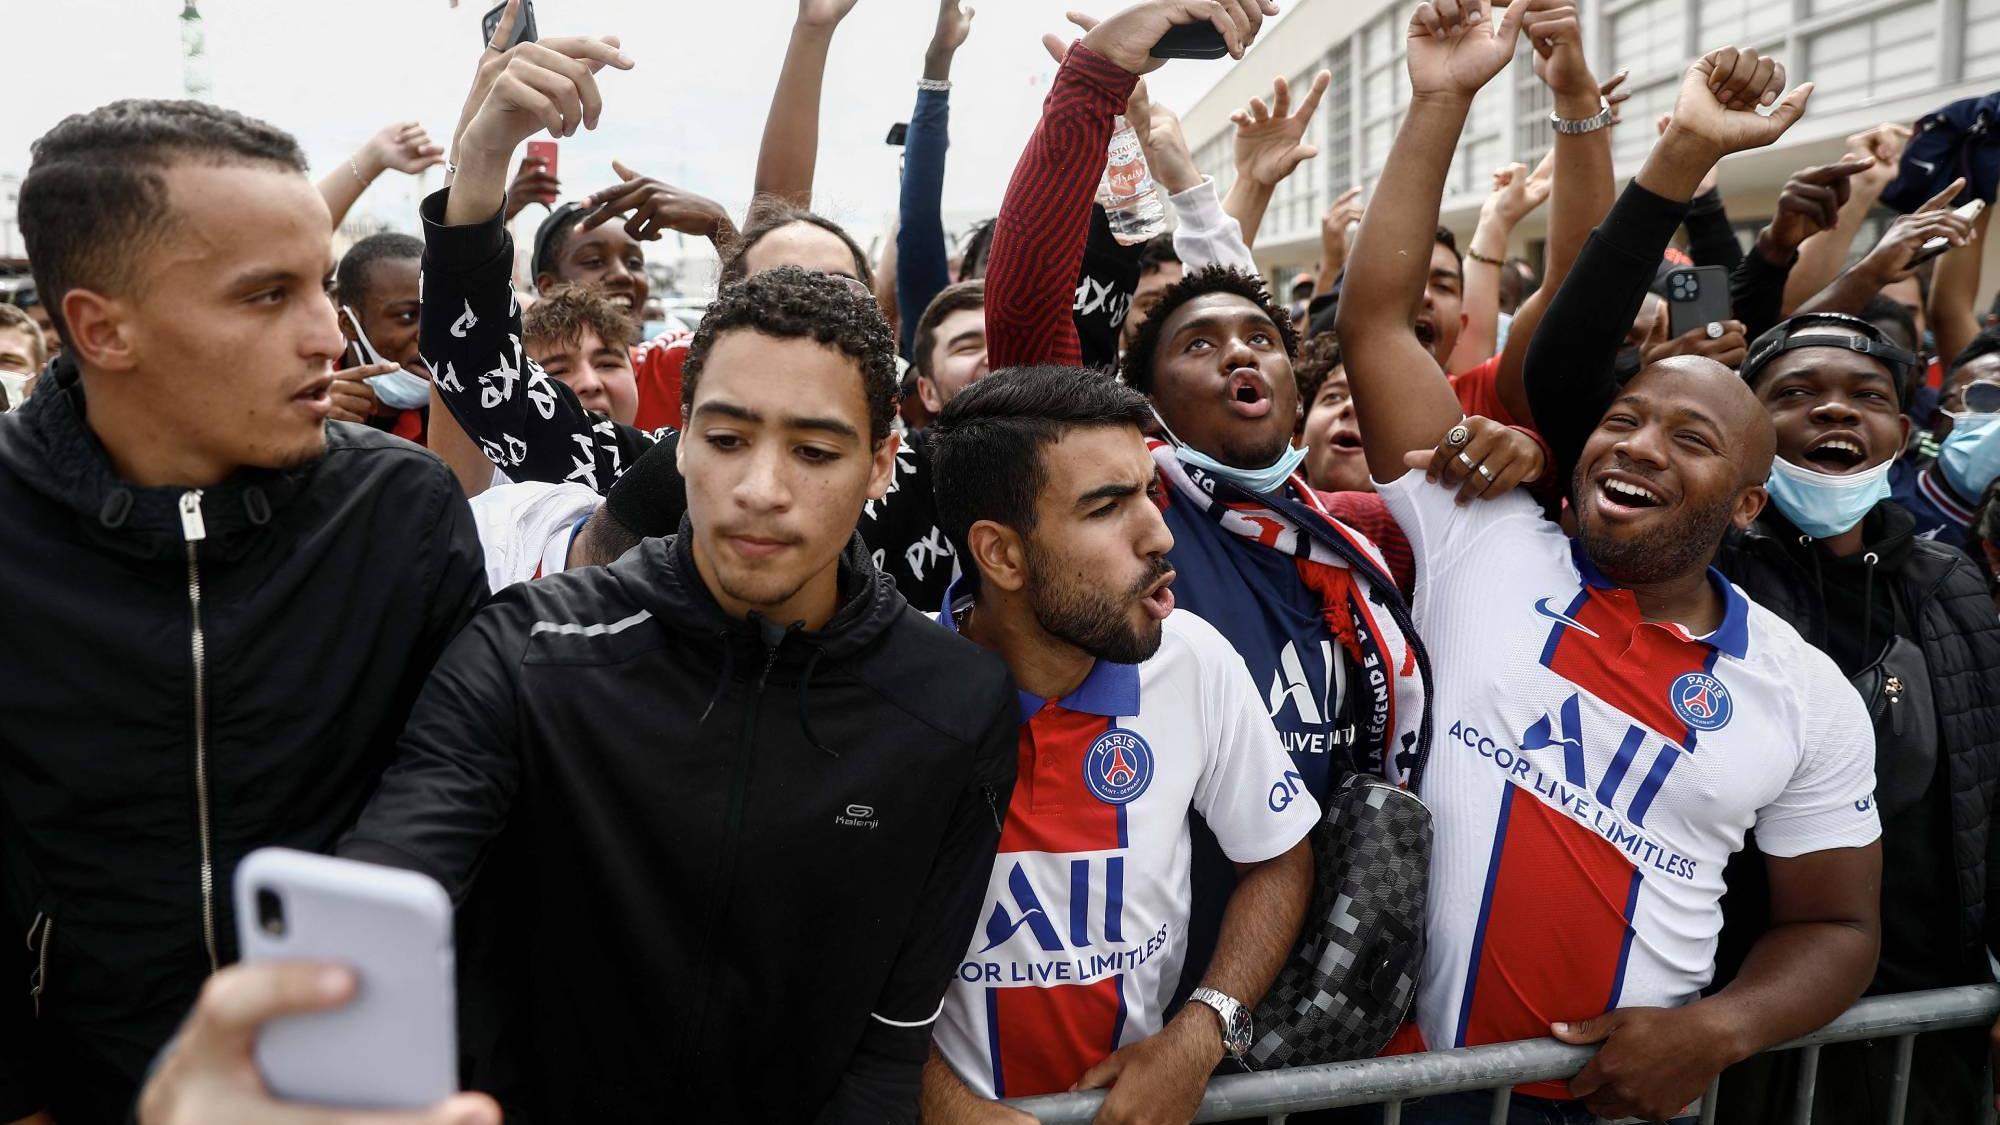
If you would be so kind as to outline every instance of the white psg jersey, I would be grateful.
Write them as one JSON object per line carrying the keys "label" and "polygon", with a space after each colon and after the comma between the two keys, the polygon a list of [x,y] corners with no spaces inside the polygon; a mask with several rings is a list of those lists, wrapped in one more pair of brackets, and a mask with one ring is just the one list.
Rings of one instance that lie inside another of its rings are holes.
{"label": "white psg jersey", "polygon": [[977,929],[947,996],[934,1036],[941,1054],[973,1091],[987,1098],[1063,1092],[1112,1051],[1156,1033],[1187,954],[1191,850],[1189,812],[1200,812],[1232,861],[1254,864],[1281,855],[1306,836],[1320,813],[1279,740],[1241,658],[1208,623],[1184,610],[1168,616],[1157,655],[1137,666],[1099,661],[1076,692],[1050,702],[1024,693],[1019,769]]}
{"label": "white psg jersey", "polygon": [[[1695,638],[1677,625],[1644,622],[1631,592],[1607,584],[1580,550],[1521,493],[1459,507],[1450,492],[1413,472],[1378,488],[1412,543],[1419,572],[1414,616],[1436,672],[1432,751],[1421,793],[1437,818],[1426,948],[1416,1007],[1425,1044],[1438,1049],[1547,1036],[1550,1022],[1581,1020],[1621,1006],[1681,1006],[1711,980],[1726,862],[1753,827],[1763,852],[1777,858],[1868,844],[1880,835],[1873,803],[1873,731],[1862,701],[1831,660],[1713,570],[1727,613],[1715,632]],[[1527,1091],[1568,1097],[1565,1083]]]}

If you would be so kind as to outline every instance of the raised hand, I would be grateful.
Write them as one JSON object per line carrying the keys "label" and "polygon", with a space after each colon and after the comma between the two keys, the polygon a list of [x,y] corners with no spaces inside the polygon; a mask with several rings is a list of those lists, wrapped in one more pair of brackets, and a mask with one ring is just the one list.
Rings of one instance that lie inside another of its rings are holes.
{"label": "raised hand", "polygon": [[1973,237],[1973,225],[1950,209],[1950,201],[1963,190],[1965,181],[1960,177],[1916,211],[1899,217],[1892,223],[1876,246],[1852,270],[1873,282],[1879,288],[1905,279],[1915,273],[1910,261],[1926,241],[1942,236],[1954,248],[1967,244]]}
{"label": "raised hand", "polygon": [[[1697,196],[1706,195],[1718,186],[1719,169],[1712,164],[1701,180],[1695,192]],[[1663,113],[1657,119],[1655,131],[1664,138],[1673,118],[1670,113]]]}
{"label": "raised hand", "polygon": [[1274,80],[1271,104],[1267,107],[1262,98],[1253,98],[1247,107],[1230,115],[1235,126],[1234,161],[1237,175],[1271,188],[1291,174],[1302,162],[1319,154],[1317,147],[1302,140],[1332,77],[1329,71],[1321,70],[1295,112],[1291,110],[1290,84],[1281,76]]}
{"label": "raised hand", "polygon": [[445,162],[444,149],[434,142],[420,124],[413,120],[387,125],[370,139],[365,148],[378,168],[394,170],[414,175]]}
{"label": "raised hand", "polygon": [[560,182],[548,171],[545,162],[534,157],[525,157],[521,163],[507,191],[506,221],[510,221],[530,203],[539,203],[552,208],[560,195]]}
{"label": "raised hand", "polygon": [[1553,152],[1550,152],[1531,173],[1523,164],[1516,163],[1494,170],[1492,192],[1482,206],[1482,215],[1490,214],[1510,231],[1522,219],[1545,203],[1551,193],[1553,173]]}
{"label": "raised hand", "polygon": [[1418,6],[1407,29],[1407,63],[1414,98],[1451,97],[1468,101],[1512,59],[1521,25],[1528,6],[1526,0],[1515,0],[1505,6],[1504,14],[1495,15],[1491,0],[1428,0]]}
{"label": "raised hand", "polygon": [[1151,174],[1157,183],[1170,195],[1177,194],[1201,183],[1202,175],[1195,162],[1178,116],[1163,104],[1148,103],[1148,125],[1142,132],[1142,145]]}
{"label": "raised hand", "polygon": [[1847,151],[1860,156],[1872,157],[1875,164],[1855,177],[1856,189],[1878,196],[1898,174],[1901,155],[1913,133],[1909,126],[1898,123],[1886,123],[1846,138]]}
{"label": "raised hand", "polygon": [[1835,163],[1803,169],[1789,179],[1780,195],[1774,216],[1760,236],[1760,243],[1767,249],[1767,260],[1783,262],[1811,235],[1835,227],[1841,209],[1851,197],[1853,178],[1876,167],[1872,157],[1850,155]]}
{"label": "raised hand", "polygon": [[[1690,145],[1714,161],[1732,153],[1763,147],[1774,142],[1802,117],[1814,84],[1807,82],[1785,95],[1785,69],[1780,63],[1753,50],[1729,47],[1711,51],[1695,62],[1686,73],[1664,135],[1666,143]],[[1757,112],[1759,106],[1772,106],[1768,115]]]}
{"label": "raised hand", "polygon": [[1335,199],[1323,213],[1320,220],[1321,274],[1329,280],[1318,291],[1330,291],[1331,278],[1338,275],[1344,265],[1349,248],[1349,228],[1362,220],[1364,208],[1361,198],[1362,189],[1357,186],[1348,189]]}
{"label": "raised hand", "polygon": [[826,29],[830,29],[838,25],[855,7],[857,0],[800,0],[797,21],[798,25]]}
{"label": "raised hand", "polygon": [[669,229],[715,240],[726,240],[734,234],[734,227],[724,209],[714,201],[641,174],[614,160],[611,166],[623,182],[590,195],[582,205],[588,210],[577,229],[585,232],[621,215],[630,215],[623,228],[637,240],[657,240]]}
{"label": "raised hand", "polygon": [[952,53],[964,45],[969,35],[975,11],[970,5],[961,6],[960,0],[941,0],[936,25],[929,48],[931,54]]}
{"label": "raised hand", "polygon": [[1145,0],[1095,24],[1078,13],[1069,13],[1068,18],[1086,30],[1083,44],[1132,74],[1144,74],[1156,69],[1167,61],[1151,56],[1150,51],[1172,27],[1201,22],[1212,23],[1223,37],[1232,58],[1241,59],[1266,19],[1279,11],[1273,0]]}
{"label": "raised hand", "polygon": [[569,137],[580,129],[595,129],[602,111],[602,99],[594,75],[606,66],[629,70],[634,62],[620,50],[617,36],[597,38],[571,38],[519,44],[503,54],[504,65],[498,70],[482,103],[466,127],[461,143],[491,153],[509,154],[521,141],[544,129],[553,137]]}
{"label": "raised hand", "polygon": [[1599,86],[1584,55],[1578,11],[1574,4],[1536,0],[1515,0],[1530,5],[1522,20],[1522,33],[1529,41],[1534,53],[1534,66],[1537,77],[1555,93],[1579,98],[1600,97]]}

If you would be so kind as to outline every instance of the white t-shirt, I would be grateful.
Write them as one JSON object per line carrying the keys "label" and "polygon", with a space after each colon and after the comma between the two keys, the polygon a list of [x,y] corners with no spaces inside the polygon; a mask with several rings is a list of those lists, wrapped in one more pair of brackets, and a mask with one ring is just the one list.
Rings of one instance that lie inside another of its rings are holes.
{"label": "white t-shirt", "polygon": [[574,483],[552,484],[529,482],[495,485],[470,501],[476,528],[484,550],[489,586],[492,590],[566,569],[569,547],[582,522],[603,500],[589,487]]}
{"label": "white t-shirt", "polygon": [[1278,857],[1304,838],[1318,820],[1318,808],[1284,751],[1243,661],[1210,624],[1182,610],[1168,616],[1158,654],[1138,666],[1099,662],[1079,689],[1058,702],[1023,694],[1019,771],[977,929],[936,1024],[935,1043],[960,1077],[981,1097],[1015,1097],[1063,1091],[1114,1050],[1156,1033],[1185,961],[1190,889],[1189,811],[1200,811],[1232,861],[1251,864]]}
{"label": "white t-shirt", "polygon": [[1643,622],[1632,593],[1609,585],[1565,535],[1521,493],[1459,507],[1450,492],[1413,472],[1377,488],[1410,540],[1418,569],[1414,617],[1436,672],[1432,751],[1421,793],[1437,821],[1426,948],[1416,1007],[1426,1046],[1439,1049],[1546,1036],[1549,1022],[1580,1020],[1620,1006],[1678,1006],[1694,999],[1712,977],[1725,863],[1753,827],[1763,852],[1776,858],[1867,844],[1880,836],[1873,800],[1873,732],[1861,700],[1831,660],[1715,571],[1709,573],[1727,603],[1724,621],[1704,638],[1673,625]]}

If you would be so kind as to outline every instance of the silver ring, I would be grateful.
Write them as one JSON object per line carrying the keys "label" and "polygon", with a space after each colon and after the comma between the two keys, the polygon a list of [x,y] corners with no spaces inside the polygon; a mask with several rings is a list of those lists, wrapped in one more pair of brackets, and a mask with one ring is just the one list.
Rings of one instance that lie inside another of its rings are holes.
{"label": "silver ring", "polygon": [[1469,441],[1470,436],[1469,429],[1463,424],[1457,424],[1446,435],[1446,444],[1455,449],[1464,447]]}
{"label": "silver ring", "polygon": [[1473,471],[1481,467],[1470,460],[1469,456],[1462,451],[1457,454],[1457,460],[1465,467],[1467,471]]}
{"label": "silver ring", "polygon": [[1724,330],[1722,325],[1718,322],[1709,322],[1705,328],[1706,337],[1710,340],[1719,340],[1724,334]]}
{"label": "silver ring", "polygon": [[1495,474],[1487,467],[1482,463],[1476,467],[1476,471],[1490,484],[1495,480]]}

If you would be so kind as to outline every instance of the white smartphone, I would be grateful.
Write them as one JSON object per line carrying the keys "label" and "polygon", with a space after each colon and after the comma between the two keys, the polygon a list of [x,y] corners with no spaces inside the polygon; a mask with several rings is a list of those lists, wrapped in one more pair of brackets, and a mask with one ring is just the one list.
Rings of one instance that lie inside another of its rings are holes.
{"label": "white smartphone", "polygon": [[[1912,269],[1943,254],[1950,246],[1949,240],[1941,235],[1925,241],[1914,254],[1905,268]],[[1976,220],[1987,204],[1982,200],[1976,199],[1954,210],[1954,214],[1968,222]]]}
{"label": "white smartphone", "polygon": [[264,848],[249,854],[236,870],[234,889],[239,946],[244,962],[310,960],[342,963],[357,975],[356,996],[343,1008],[275,1019],[258,1030],[255,1053],[259,1070],[271,1093],[286,1101],[358,1109],[420,1109],[451,1096],[458,1088],[452,906],[438,883],[423,874],[281,848]]}

